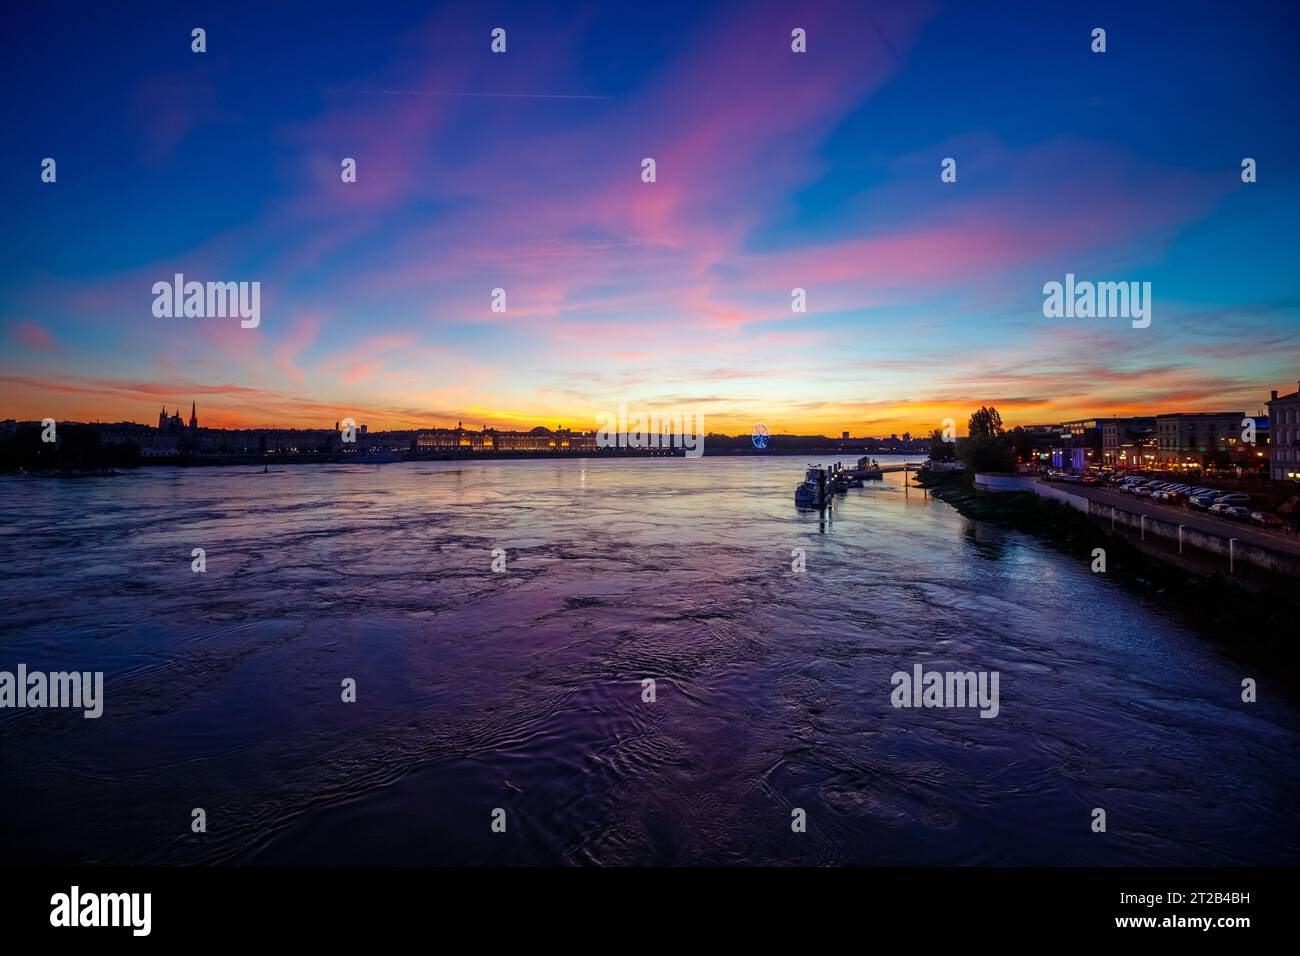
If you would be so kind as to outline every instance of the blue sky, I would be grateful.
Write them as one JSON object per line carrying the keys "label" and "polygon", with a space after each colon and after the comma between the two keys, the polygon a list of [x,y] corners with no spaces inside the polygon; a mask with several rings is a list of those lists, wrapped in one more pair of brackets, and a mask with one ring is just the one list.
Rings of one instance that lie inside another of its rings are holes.
{"label": "blue sky", "polygon": [[[349,415],[377,427],[446,423],[586,425],[617,404],[698,409],[713,427],[745,432],[757,420],[779,431],[921,432],[993,402],[1013,424],[1135,411],[1256,409],[1271,388],[1295,390],[1297,362],[1297,10],[1290,4],[955,4],[316,4],[104,5],[46,3],[18,8],[5,41],[4,247],[0,258],[1,416],[149,420],[159,406],[198,401],[207,424],[324,424]],[[1121,319],[1045,319],[1041,286],[1065,276],[1153,283],[1152,327],[1137,330]],[[150,287],[179,271],[194,280],[261,282],[263,320],[255,330],[224,319],[154,317]],[[357,159],[358,182],[340,182],[340,158]],[[1240,182],[1244,156],[1259,161],[1259,182]],[[791,28],[807,29],[808,53],[790,51]],[[491,53],[489,31],[507,28],[507,52]],[[957,159],[957,183],[939,181],[942,158]],[[57,183],[41,183],[41,159],[57,159]],[[1107,52],[1090,52],[1092,28],[1107,29]],[[191,52],[190,30],[207,30],[207,53]],[[808,312],[791,312],[792,288],[807,290]],[[506,312],[490,311],[490,291],[507,289]],[[645,156],[658,162],[654,184],[639,177]]]}

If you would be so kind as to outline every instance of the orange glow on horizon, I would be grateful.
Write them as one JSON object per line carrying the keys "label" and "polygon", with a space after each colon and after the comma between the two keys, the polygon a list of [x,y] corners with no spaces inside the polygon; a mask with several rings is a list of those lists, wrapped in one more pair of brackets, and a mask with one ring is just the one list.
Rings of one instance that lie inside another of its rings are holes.
{"label": "orange glow on horizon", "polygon": [[[190,402],[197,401],[200,427],[229,429],[270,428],[333,429],[335,422],[349,416],[372,431],[454,428],[459,420],[470,431],[486,427],[510,431],[525,431],[537,426],[595,431],[599,409],[549,409],[543,412],[471,405],[462,410],[424,416],[390,408],[279,397],[262,403],[253,398],[235,401],[226,395],[178,396],[147,405],[136,398],[95,401],[73,388],[49,394],[35,402],[21,391],[14,394],[21,397],[3,415],[22,421],[38,421],[48,416],[60,421],[156,423],[159,410],[165,406],[169,414],[177,410],[188,421]],[[702,412],[706,432],[745,436],[760,421],[774,434],[821,435],[836,439],[846,430],[853,439],[907,434],[923,438],[949,418],[955,421],[958,435],[964,435],[970,414],[979,407],[978,401],[963,407],[925,403],[873,404],[866,418],[862,407],[850,403],[841,411],[832,406],[812,412],[785,412],[775,403],[767,409],[736,401],[738,408],[713,413],[707,405],[689,410]],[[1071,406],[996,404],[1006,429],[1081,419],[1155,415],[1178,412],[1218,411],[1243,405],[1240,401],[1211,401],[1143,404],[1113,400],[1105,403],[1105,413]],[[673,405],[629,404],[629,410],[672,414]]]}

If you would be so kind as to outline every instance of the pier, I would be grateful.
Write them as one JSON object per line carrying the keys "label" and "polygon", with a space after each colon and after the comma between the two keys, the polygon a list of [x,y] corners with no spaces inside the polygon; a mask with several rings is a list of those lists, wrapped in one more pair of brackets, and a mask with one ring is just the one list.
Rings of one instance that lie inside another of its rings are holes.
{"label": "pier", "polygon": [[[883,466],[869,457],[862,457],[855,468],[845,468],[842,462],[835,461],[826,466],[810,465],[806,472],[804,481],[795,487],[795,505],[801,509],[821,511],[823,523],[832,509],[834,495],[846,493],[850,487],[863,487],[865,480],[881,480],[885,473],[906,472],[922,468],[924,463],[916,462],[889,463]],[[904,477],[905,494],[910,482]]]}
{"label": "pier", "polygon": [[912,472],[920,470],[925,462],[905,462],[878,466],[877,470],[883,473],[889,473],[903,471]]}

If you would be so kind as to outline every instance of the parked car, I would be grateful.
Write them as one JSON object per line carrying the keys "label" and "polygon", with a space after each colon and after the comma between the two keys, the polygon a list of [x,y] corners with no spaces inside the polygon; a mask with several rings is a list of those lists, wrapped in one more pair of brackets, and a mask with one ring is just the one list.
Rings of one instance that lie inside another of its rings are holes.
{"label": "parked car", "polygon": [[1242,521],[1249,521],[1252,513],[1248,508],[1237,506],[1228,506],[1223,513],[1227,517],[1233,520]]}
{"label": "parked car", "polygon": [[1249,502],[1249,496],[1242,493],[1228,493],[1220,495],[1216,500],[1216,503],[1220,503],[1232,505],[1247,505]]}
{"label": "parked car", "polygon": [[1188,503],[1191,508],[1197,510],[1209,510],[1215,501],[1214,497],[1209,495],[1200,495],[1189,498]]}
{"label": "parked car", "polygon": [[1080,483],[1086,486],[1095,486],[1100,483],[1100,479],[1096,476],[1091,475],[1087,475],[1080,478]]}
{"label": "parked car", "polygon": [[1270,513],[1257,511],[1250,513],[1249,518],[1250,523],[1263,527],[1270,528],[1278,528],[1282,526],[1282,519],[1276,515]]}

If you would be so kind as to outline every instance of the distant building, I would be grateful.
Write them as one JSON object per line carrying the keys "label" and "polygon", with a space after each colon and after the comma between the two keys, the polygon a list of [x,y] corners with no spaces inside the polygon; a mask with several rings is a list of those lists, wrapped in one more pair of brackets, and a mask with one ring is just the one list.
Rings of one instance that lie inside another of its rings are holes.
{"label": "distant building", "polygon": [[160,413],[158,427],[159,431],[165,433],[174,433],[183,432],[185,425],[183,420],[180,415],[179,409],[169,417],[164,405]]}
{"label": "distant building", "polygon": [[1155,416],[1121,417],[1101,420],[1101,444],[1103,465],[1118,468],[1136,468],[1149,464],[1148,458],[1154,461],[1158,441]]}
{"label": "distant building", "polygon": [[1233,454],[1240,450],[1241,442],[1243,411],[1210,413],[1180,413],[1161,415],[1156,418],[1157,440],[1156,464],[1162,468],[1200,468],[1213,463],[1213,459],[1221,453]]}
{"label": "distant building", "polygon": [[1094,418],[1089,418],[1081,420],[1062,422],[1060,427],[1062,434],[1068,433],[1074,440],[1076,445],[1092,446],[1095,442],[1096,447],[1101,448],[1101,421]]}
{"label": "distant building", "polygon": [[101,446],[134,444],[138,448],[141,455],[146,457],[155,454],[153,447],[159,433],[154,427],[128,422],[104,423],[97,422],[90,426],[99,436]]}
{"label": "distant building", "polygon": [[596,445],[594,432],[576,432],[566,428],[558,428],[552,431],[540,426],[528,432],[496,432],[496,448],[500,451],[595,451]]}
{"label": "distant building", "polygon": [[1268,403],[1271,450],[1270,476],[1276,480],[1300,480],[1300,381],[1296,392],[1281,396],[1274,390]]}
{"label": "distant building", "polygon": [[556,433],[542,426],[538,426],[526,432],[515,432],[501,431],[493,434],[495,450],[507,452],[528,451],[549,451],[560,450],[559,440]]}
{"label": "distant building", "polygon": [[463,424],[458,422],[456,429],[437,429],[423,430],[417,434],[416,443],[417,451],[425,453],[495,450],[495,437],[485,429],[479,432],[474,432],[463,428]]}
{"label": "distant building", "polygon": [[400,455],[415,450],[420,432],[412,429],[404,430],[393,430],[369,432],[363,425],[357,445],[363,453],[386,452]]}
{"label": "distant building", "polygon": [[1058,424],[1029,424],[1011,429],[1010,433],[1015,441],[1018,460],[1022,463],[1039,466],[1046,465],[1053,457],[1053,452],[1060,448],[1062,427]]}
{"label": "distant building", "polygon": [[1053,458],[1060,451],[1062,460],[1070,463],[1071,470],[1081,472],[1101,462],[1103,446],[1102,422],[1094,417],[1080,420],[1061,422],[1059,435],[1060,441],[1053,449]]}
{"label": "distant building", "polygon": [[540,426],[525,432],[507,431],[485,428],[477,432],[465,429],[459,422],[456,429],[432,429],[420,431],[415,438],[416,450],[421,453],[476,452],[551,452],[596,451],[595,433],[591,432],[575,432],[566,428],[550,429]]}

